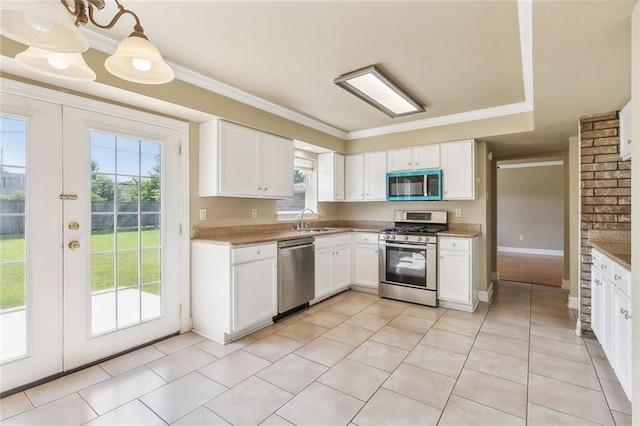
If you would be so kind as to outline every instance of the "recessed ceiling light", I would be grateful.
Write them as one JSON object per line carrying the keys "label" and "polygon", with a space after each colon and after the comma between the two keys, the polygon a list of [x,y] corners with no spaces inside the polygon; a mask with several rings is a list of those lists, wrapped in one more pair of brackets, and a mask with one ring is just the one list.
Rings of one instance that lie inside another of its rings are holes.
{"label": "recessed ceiling light", "polygon": [[393,118],[401,116],[424,112],[425,110],[419,103],[379,71],[374,65],[343,75],[334,80],[334,83]]}

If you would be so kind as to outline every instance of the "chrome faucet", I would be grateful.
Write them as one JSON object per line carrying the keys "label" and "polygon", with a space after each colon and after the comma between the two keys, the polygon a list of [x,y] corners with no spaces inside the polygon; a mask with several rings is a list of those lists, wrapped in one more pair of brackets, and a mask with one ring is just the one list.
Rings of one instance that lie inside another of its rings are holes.
{"label": "chrome faucet", "polygon": [[296,229],[302,229],[307,227],[309,223],[305,223],[304,220],[304,216],[305,212],[309,211],[310,212],[313,214],[315,214],[315,213],[312,209],[308,208],[306,208],[301,212],[300,216],[300,220],[298,224],[296,225]]}

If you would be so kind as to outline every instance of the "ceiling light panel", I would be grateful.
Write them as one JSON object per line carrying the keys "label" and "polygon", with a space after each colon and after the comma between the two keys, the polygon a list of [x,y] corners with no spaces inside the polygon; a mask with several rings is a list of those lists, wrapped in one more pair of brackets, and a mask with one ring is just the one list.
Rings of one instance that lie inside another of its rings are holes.
{"label": "ceiling light panel", "polygon": [[382,74],[375,66],[371,66],[346,74],[337,78],[334,83],[358,97],[393,118],[406,115],[424,112],[424,108],[408,94],[401,89],[387,77]]}

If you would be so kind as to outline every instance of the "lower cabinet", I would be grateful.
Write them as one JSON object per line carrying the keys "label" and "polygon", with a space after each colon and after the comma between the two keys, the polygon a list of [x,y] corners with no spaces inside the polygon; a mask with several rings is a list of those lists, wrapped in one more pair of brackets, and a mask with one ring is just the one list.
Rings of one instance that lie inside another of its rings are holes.
{"label": "lower cabinet", "polygon": [[479,268],[478,259],[478,238],[439,237],[438,242],[439,255],[438,268],[438,302],[440,306],[453,308],[468,311],[475,311],[478,303]]}
{"label": "lower cabinet", "polygon": [[192,241],[192,315],[194,331],[213,340],[224,343],[272,322],[272,317],[277,314],[277,247],[276,243],[234,248],[202,240]]}
{"label": "lower cabinet", "polygon": [[315,303],[343,290],[348,288],[351,283],[351,234],[339,234],[339,235],[320,237],[315,237],[315,297],[312,303]]}
{"label": "lower cabinet", "polygon": [[370,233],[354,232],[354,277],[353,284],[357,287],[361,287],[365,290],[368,290],[377,294],[379,281],[379,269],[378,240],[378,234],[374,233]]}
{"label": "lower cabinet", "polygon": [[631,278],[631,273],[616,262],[594,248],[592,254],[591,297],[591,319],[592,329],[629,400],[631,400],[631,381],[632,373],[631,350],[632,317],[630,288]]}

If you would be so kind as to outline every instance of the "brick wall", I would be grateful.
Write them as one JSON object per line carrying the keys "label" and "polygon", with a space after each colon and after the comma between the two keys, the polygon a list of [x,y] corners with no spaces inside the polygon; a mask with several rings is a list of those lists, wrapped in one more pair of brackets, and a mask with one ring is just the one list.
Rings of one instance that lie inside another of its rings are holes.
{"label": "brick wall", "polygon": [[581,230],[580,319],[582,331],[591,332],[591,248],[587,243],[589,230],[631,230],[631,161],[621,161],[619,150],[619,127],[618,112],[582,116],[579,121],[580,144]]}

